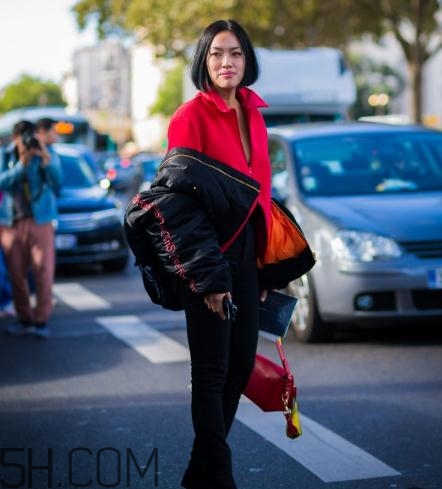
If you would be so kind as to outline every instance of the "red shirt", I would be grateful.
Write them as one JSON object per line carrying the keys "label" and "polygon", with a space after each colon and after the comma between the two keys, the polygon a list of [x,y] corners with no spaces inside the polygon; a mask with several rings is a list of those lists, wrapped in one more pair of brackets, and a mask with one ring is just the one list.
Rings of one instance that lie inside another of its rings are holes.
{"label": "red shirt", "polygon": [[200,92],[191,100],[180,106],[171,119],[168,132],[168,150],[177,147],[187,147],[201,152],[250,176],[260,183],[261,187],[258,203],[266,222],[266,230],[270,229],[271,168],[268,152],[267,130],[261,113],[257,108],[268,106],[256,93],[245,87],[237,90],[237,95],[248,121],[251,152],[250,153],[250,162],[247,162],[243,148],[235,108],[229,108],[221,97],[216,91]]}

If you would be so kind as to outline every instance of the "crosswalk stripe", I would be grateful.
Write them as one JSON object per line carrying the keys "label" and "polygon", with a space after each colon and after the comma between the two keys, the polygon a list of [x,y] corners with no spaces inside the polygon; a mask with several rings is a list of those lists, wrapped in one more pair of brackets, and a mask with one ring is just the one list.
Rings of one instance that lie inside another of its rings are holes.
{"label": "crosswalk stripe", "polygon": [[54,284],[53,289],[54,294],[67,305],[78,311],[79,311],[110,309],[111,305],[108,301],[88,290],[88,289],[77,283],[71,282],[73,283],[62,283]]}
{"label": "crosswalk stripe", "polygon": [[137,316],[130,315],[124,316],[106,316],[96,318],[96,321],[116,337],[131,347],[141,355],[153,363],[189,362],[190,358],[188,349],[184,346],[141,321]]}
{"label": "crosswalk stripe", "polygon": [[324,482],[337,482],[394,476],[400,476],[399,472],[350,442],[304,415],[301,415],[302,436],[295,440],[288,439],[285,435],[285,420],[281,412],[263,412],[248,400],[240,403],[236,418],[300,463]]}

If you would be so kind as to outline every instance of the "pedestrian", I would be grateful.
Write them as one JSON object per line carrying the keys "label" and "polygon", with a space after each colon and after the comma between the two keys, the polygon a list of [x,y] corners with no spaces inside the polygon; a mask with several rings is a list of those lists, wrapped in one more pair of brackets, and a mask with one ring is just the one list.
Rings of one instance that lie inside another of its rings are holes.
{"label": "pedestrian", "polygon": [[35,128],[35,135],[37,139],[45,144],[47,149],[51,151],[53,150],[52,145],[58,141],[58,136],[56,128],[57,121],[50,118],[42,118],[36,121]]}
{"label": "pedestrian", "polygon": [[[191,410],[195,437],[189,462],[181,483],[186,489],[236,489],[232,469],[231,451],[227,440],[237,409],[240,397],[246,385],[254,365],[258,338],[259,300],[265,300],[267,292],[258,288],[257,251],[264,248],[270,218],[271,172],[267,144],[267,131],[259,108],[266,106],[265,102],[247,86],[255,82],[260,71],[253,46],[243,27],[233,20],[218,20],[208,26],[199,39],[191,66],[192,81],[199,91],[193,99],[179,107],[171,119],[168,131],[168,151],[184,147],[223,164],[217,168],[230,173],[224,188],[213,186],[210,178],[195,176],[195,187],[202,183],[214,200],[209,206],[213,247],[195,251],[196,262],[200,258],[205,287],[181,287],[179,293],[185,310],[191,362]],[[230,191],[235,192],[233,177],[243,182],[239,201],[247,208],[223,208]],[[218,243],[219,238],[237,219],[242,216],[229,246],[221,253]],[[236,318],[227,319],[225,305],[232,301],[237,307]],[[182,239],[196,242],[198,230],[193,229],[192,234]],[[251,200],[247,188],[248,184],[254,187]],[[211,251],[217,254],[213,259],[210,255]],[[182,208],[184,214],[190,211]],[[196,271],[199,265],[194,263]]]}
{"label": "pedestrian", "polygon": [[[56,126],[57,122],[53,119],[44,117],[46,118],[40,118],[35,124],[35,136],[40,142],[44,144],[49,152],[53,153],[54,149],[52,145],[58,141],[58,134],[56,130]],[[31,296],[31,303],[35,301],[36,290],[35,279],[32,273],[32,270],[30,270],[28,276],[28,280],[29,288]],[[52,297],[52,302],[53,306],[56,302],[56,298]],[[59,158],[56,154],[54,157]]]}
{"label": "pedestrian", "polygon": [[269,290],[285,288],[289,282],[305,274],[314,264],[314,255],[289,212],[271,199],[271,167],[268,154],[267,131],[259,108],[267,104],[248,87],[257,80],[259,69],[254,49],[244,29],[234,20],[218,20],[206,27],[198,42],[191,66],[191,77],[198,91],[194,98],[180,106],[171,119],[168,130],[168,150],[149,189],[134,196],[126,208],[125,219],[126,236],[141,271],[144,287],[152,302],[173,310],[184,309],[191,362],[191,413],[195,436],[189,462],[181,482],[182,487],[189,489],[236,489],[232,468],[232,455],[227,440],[239,403],[254,366],[258,340],[260,305],[267,297]]}
{"label": "pedestrian", "polygon": [[[4,153],[0,165],[0,189],[2,193],[2,199],[0,203],[0,238],[11,279],[13,299],[18,321],[7,326],[6,334],[15,335],[34,334],[39,337],[46,338],[49,332],[47,323],[52,311],[52,289],[55,267],[54,232],[54,223],[57,217],[57,196],[61,182],[60,160],[53,150],[35,136],[35,125],[28,121],[22,120],[13,127],[11,144]],[[36,292],[36,308],[31,307],[28,279],[30,269],[35,280]]]}

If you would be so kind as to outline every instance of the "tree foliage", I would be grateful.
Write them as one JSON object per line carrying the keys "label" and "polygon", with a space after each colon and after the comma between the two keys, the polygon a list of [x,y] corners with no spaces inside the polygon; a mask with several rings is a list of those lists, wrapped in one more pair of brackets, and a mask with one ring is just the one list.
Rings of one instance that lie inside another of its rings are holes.
{"label": "tree foliage", "polygon": [[393,33],[401,46],[408,64],[412,86],[415,96],[414,110],[418,118],[421,102],[420,95],[422,66],[425,61],[442,47],[442,33],[437,19],[438,5],[437,0],[227,0],[218,3],[211,0],[80,0],[72,7],[79,27],[83,28],[91,21],[96,23],[99,34],[104,37],[112,33],[136,33],[138,38],[146,38],[156,47],[159,54],[170,53],[185,55],[187,47],[193,44],[207,24],[218,18],[235,18],[243,24],[257,46],[294,48],[315,45],[345,47],[348,41],[366,32],[378,36],[388,31]]}
{"label": "tree foliage", "polygon": [[0,94],[0,113],[4,113],[17,108],[42,105],[65,105],[61,90],[56,83],[27,75],[22,75],[19,79],[5,87]]}
{"label": "tree foliage", "polygon": [[167,71],[164,81],[158,92],[157,98],[150,110],[150,114],[161,114],[167,116],[171,116],[182,102],[182,97],[183,75],[184,68],[182,63],[178,63],[175,67]]}
{"label": "tree foliage", "polygon": [[[388,95],[390,100],[399,95],[405,89],[405,80],[401,74],[390,66],[384,63],[377,63],[370,59],[357,55],[351,55],[349,58],[349,63],[355,78],[357,91],[357,98],[353,108],[353,115],[355,119],[364,116],[376,114],[376,109],[370,106],[368,102],[369,96],[374,93],[383,93]],[[388,106],[384,109],[388,114]]]}

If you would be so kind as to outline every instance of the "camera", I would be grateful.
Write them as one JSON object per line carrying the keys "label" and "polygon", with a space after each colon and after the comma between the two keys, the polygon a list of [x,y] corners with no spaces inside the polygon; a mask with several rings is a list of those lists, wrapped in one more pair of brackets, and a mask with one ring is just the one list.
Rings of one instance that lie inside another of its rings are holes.
{"label": "camera", "polygon": [[27,131],[22,134],[22,142],[24,146],[27,150],[34,149],[41,149],[40,143],[39,142],[32,131]]}

